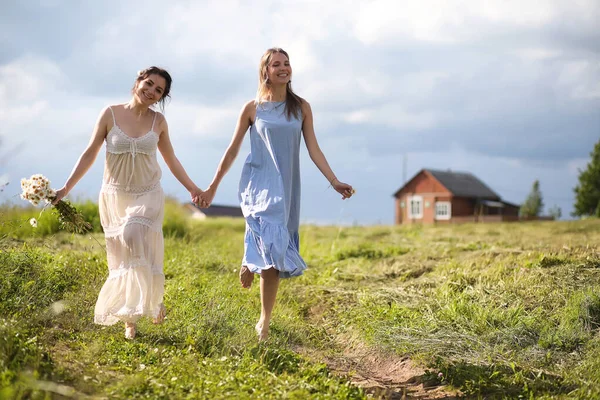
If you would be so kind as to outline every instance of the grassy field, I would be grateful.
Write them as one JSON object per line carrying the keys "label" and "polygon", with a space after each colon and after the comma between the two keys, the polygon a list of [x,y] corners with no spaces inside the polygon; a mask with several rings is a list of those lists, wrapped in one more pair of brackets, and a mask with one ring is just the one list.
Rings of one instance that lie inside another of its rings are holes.
{"label": "grassy field", "polygon": [[301,252],[310,267],[302,278],[283,281],[268,343],[258,345],[253,328],[259,314],[258,284],[249,291],[241,289],[236,279],[242,252],[243,222],[226,220],[189,222],[172,203],[167,209],[165,261],[167,321],[161,327],[142,321],[135,341],[124,340],[122,324],[104,328],[92,324],[94,301],[107,274],[102,233],[81,236],[58,232],[52,217],[45,213],[35,230],[26,221],[40,211],[2,208],[0,216],[0,398],[99,398],[122,399],[149,398],[288,398],[292,399],[431,398],[456,397],[481,398],[600,398],[600,220],[587,221],[416,227],[327,227],[305,226],[301,227]]}

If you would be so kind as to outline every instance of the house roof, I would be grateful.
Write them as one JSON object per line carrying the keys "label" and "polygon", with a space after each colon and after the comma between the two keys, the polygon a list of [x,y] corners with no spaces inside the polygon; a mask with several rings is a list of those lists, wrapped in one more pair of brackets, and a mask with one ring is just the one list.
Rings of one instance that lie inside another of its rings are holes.
{"label": "house roof", "polygon": [[464,197],[495,199],[499,200],[500,196],[492,190],[480,180],[472,174],[467,172],[441,171],[439,170],[425,169],[424,170],[432,175],[455,196]]}
{"label": "house roof", "polygon": [[419,175],[424,172],[428,173],[441,183],[449,191],[455,196],[460,197],[478,198],[483,199],[496,200],[500,200],[500,196],[491,189],[480,180],[472,174],[467,172],[463,172],[445,171],[429,169],[423,169],[416,174],[411,180],[395,193],[396,197],[404,187]]}
{"label": "house roof", "polygon": [[513,207],[516,208],[520,208],[521,206],[517,204],[512,203],[504,200],[502,200],[502,202],[504,205],[505,206]]}
{"label": "house roof", "polygon": [[212,217],[243,217],[243,214],[239,206],[233,206],[217,205],[213,204],[207,208],[201,208],[197,205],[193,203],[187,203],[194,207],[207,216]]}

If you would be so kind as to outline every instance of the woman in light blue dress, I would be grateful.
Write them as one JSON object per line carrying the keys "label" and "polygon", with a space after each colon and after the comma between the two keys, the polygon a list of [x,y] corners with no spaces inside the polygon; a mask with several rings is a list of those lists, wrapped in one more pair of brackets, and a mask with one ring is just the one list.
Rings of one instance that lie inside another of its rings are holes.
{"label": "woman in light blue dress", "polygon": [[239,187],[239,199],[246,222],[244,254],[240,271],[240,282],[245,289],[250,287],[255,274],[261,274],[260,286],[262,310],[260,318],[255,328],[261,341],[267,339],[272,310],[274,306],[280,278],[300,276],[307,267],[299,252],[299,237],[300,185],[299,154],[301,138],[305,141],[310,157],[332,186],[345,199],[351,197],[354,192],[353,187],[338,180],[329,165],[319,146],[314,132],[312,112],[308,102],[296,95],[291,88],[292,70],[288,54],[280,48],[273,48],[266,51],[261,60],[259,71],[259,86],[256,99],[246,103],[241,111],[233,137],[218,167],[212,182],[207,190],[194,200],[203,207],[210,206],[219,184],[237,156],[246,132],[250,129],[251,150],[244,164]]}

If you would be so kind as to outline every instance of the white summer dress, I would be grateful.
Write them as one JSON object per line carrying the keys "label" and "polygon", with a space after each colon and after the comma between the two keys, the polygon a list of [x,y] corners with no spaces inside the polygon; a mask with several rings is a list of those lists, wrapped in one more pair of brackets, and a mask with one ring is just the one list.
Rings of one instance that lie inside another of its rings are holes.
{"label": "white summer dress", "polygon": [[131,137],[121,130],[111,109],[114,124],[106,137],[106,160],[102,187],[99,197],[99,209],[101,222],[105,235],[109,275],[99,294],[95,309],[94,323],[110,326],[118,321],[135,322],[142,316],[156,318],[163,307],[164,283],[163,263],[164,247],[162,228],[164,209],[164,195],[160,184],[161,170],[156,158],[156,153],[159,136],[154,130],[157,112],[155,113],[151,130],[139,138]]}

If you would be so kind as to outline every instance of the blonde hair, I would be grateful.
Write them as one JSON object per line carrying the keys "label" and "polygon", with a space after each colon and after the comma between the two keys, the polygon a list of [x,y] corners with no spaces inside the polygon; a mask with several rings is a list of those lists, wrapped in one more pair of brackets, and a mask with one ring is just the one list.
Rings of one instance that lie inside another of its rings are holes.
{"label": "blonde hair", "polygon": [[[270,48],[262,56],[259,67],[259,81],[256,99],[256,104],[258,105],[262,104],[267,97],[271,94],[271,84],[268,79],[267,70],[272,58],[273,54],[280,53],[286,56],[289,61],[289,56],[287,52],[280,48]],[[297,119],[301,119],[301,107],[303,100],[293,92],[290,79],[286,86],[285,110],[288,120],[292,118],[292,116]]]}

